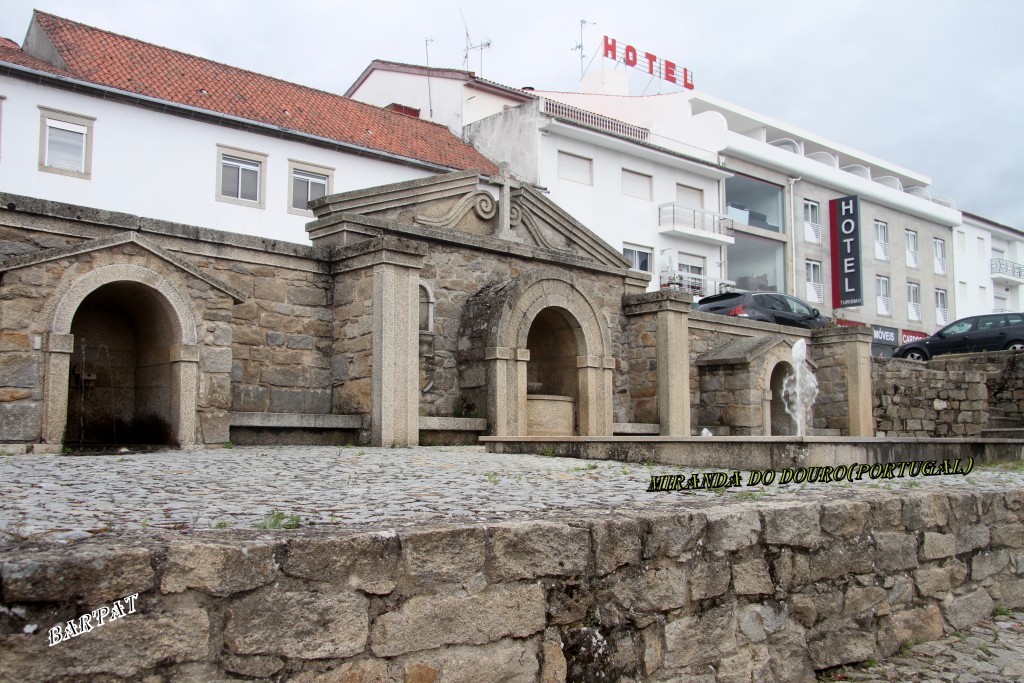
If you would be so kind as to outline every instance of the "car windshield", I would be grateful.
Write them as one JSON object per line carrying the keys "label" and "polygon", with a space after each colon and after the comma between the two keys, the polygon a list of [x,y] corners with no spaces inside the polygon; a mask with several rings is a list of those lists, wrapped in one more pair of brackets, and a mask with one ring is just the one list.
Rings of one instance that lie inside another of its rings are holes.
{"label": "car windshield", "polygon": [[976,319],[965,319],[967,320],[958,321],[942,329],[938,334],[946,335],[951,334],[962,334],[972,330]]}

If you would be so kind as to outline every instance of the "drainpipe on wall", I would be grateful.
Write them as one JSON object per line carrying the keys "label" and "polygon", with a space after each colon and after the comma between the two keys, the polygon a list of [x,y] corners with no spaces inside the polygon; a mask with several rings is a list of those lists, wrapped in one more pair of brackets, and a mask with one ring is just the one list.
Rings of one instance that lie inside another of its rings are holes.
{"label": "drainpipe on wall", "polygon": [[795,183],[802,180],[802,176],[797,178],[787,177],[787,186],[789,198],[790,232],[789,231],[790,253],[790,263],[789,292],[803,300],[805,297],[799,294],[796,287],[796,236],[795,213],[795,193],[794,191]]}

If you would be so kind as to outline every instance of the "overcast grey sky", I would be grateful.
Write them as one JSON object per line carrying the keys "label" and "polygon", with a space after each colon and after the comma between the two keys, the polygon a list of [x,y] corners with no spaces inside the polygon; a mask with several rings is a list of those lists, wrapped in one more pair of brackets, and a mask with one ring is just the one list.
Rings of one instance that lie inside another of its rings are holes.
{"label": "overcast grey sky", "polygon": [[539,89],[576,90],[580,69],[579,53],[571,49],[580,40],[580,19],[597,23],[584,27],[584,51],[589,62],[605,33],[692,69],[697,89],[932,177],[932,192],[952,197],[960,208],[1018,228],[1024,225],[1024,0],[678,0],[561,2],[557,0],[473,3],[463,0],[360,2],[248,0],[5,0],[0,7],[0,34],[22,43],[34,7],[91,25],[258,72],[342,93],[373,58],[423,64],[428,36],[430,65],[462,67],[466,27],[473,43],[492,42],[484,52],[472,52],[469,67],[489,79],[513,86],[533,85]]}

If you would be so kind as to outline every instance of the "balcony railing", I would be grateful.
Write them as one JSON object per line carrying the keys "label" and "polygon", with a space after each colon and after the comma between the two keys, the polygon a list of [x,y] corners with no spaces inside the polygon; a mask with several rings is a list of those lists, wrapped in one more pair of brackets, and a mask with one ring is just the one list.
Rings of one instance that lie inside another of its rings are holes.
{"label": "balcony railing", "polygon": [[607,133],[645,145],[718,166],[722,164],[717,153],[653,133],[649,129],[588,111],[583,109],[545,98],[540,98],[540,111],[544,114],[602,132]]}
{"label": "balcony railing", "polygon": [[919,268],[919,252],[915,250],[906,250],[906,258],[907,266],[915,269]]}
{"label": "balcony railing", "polygon": [[676,289],[692,294],[697,298],[734,290],[736,282],[707,276],[673,271],[662,271],[660,275],[660,287]]}
{"label": "balcony railing", "polygon": [[804,225],[805,227],[805,241],[808,242],[820,244],[821,242],[821,228],[820,224],[813,223],[805,221]]}
{"label": "balcony railing", "polygon": [[703,233],[709,236],[725,238],[721,240],[733,243],[734,229],[734,224],[733,220],[718,213],[706,210],[686,207],[675,203],[667,203],[659,205],[658,223],[661,228],[667,227],[672,230],[680,229],[685,232]]}
{"label": "balcony railing", "polygon": [[875,242],[875,255],[876,259],[884,261],[889,261],[889,244],[885,242],[876,241]]}
{"label": "balcony railing", "polygon": [[880,315],[891,316],[891,297],[876,296],[876,312]]}
{"label": "balcony railing", "polygon": [[942,275],[946,275],[946,259],[939,257],[935,257],[934,262],[934,269],[936,274]]}
{"label": "balcony railing", "polygon": [[908,319],[912,321],[922,321],[922,308],[920,303],[908,302],[907,309]]}
{"label": "balcony railing", "polygon": [[815,303],[823,303],[823,287],[822,283],[806,282],[806,298],[808,302]]}
{"label": "balcony railing", "polygon": [[945,308],[936,308],[936,324],[940,326],[948,325],[949,319],[948,310]]}
{"label": "balcony railing", "polygon": [[1024,265],[1006,260],[1006,259],[991,259],[990,268],[991,275],[1004,275],[1014,279],[1018,279],[1024,281]]}

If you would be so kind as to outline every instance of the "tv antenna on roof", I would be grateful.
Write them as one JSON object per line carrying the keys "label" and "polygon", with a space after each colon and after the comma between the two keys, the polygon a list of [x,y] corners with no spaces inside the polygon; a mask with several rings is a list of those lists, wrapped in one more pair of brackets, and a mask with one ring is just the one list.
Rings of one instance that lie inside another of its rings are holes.
{"label": "tv antenna on roof", "polygon": [[480,65],[479,76],[483,77],[483,51],[491,47],[492,42],[489,38],[485,38],[480,44],[473,45],[465,18],[460,7],[459,11],[464,25],[465,33],[465,44],[463,66],[465,70],[469,71],[469,53],[472,51],[479,51],[480,55]]}
{"label": "tv antenna on roof", "polygon": [[430,120],[433,120],[432,96],[430,79],[429,62],[429,45],[435,40],[431,37],[425,37],[425,47],[426,59],[427,73],[426,77],[428,93],[428,105]]}
{"label": "tv antenna on roof", "polygon": [[581,74],[581,79],[585,72],[584,63],[585,59],[583,35],[585,26],[590,25],[596,25],[596,22],[590,22],[585,18],[580,20],[580,40],[571,50],[580,52]]}

